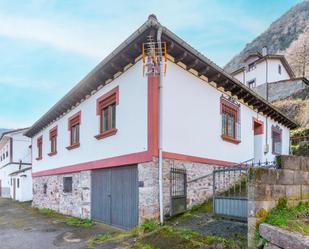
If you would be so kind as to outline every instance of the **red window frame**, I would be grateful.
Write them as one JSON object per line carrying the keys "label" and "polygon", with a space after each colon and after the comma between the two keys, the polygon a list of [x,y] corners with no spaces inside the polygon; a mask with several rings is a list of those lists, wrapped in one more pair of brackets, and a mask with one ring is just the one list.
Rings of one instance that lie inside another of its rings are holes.
{"label": "red window frame", "polygon": [[50,153],[47,154],[50,156],[52,156],[57,154],[57,126],[53,128],[49,131],[50,147]]}
{"label": "red window frame", "polygon": [[38,155],[36,159],[37,160],[41,160],[42,158],[42,152],[43,138],[42,136],[41,136],[37,138],[37,145]]}
{"label": "red window frame", "polygon": [[[234,121],[232,129],[233,129],[233,136],[231,136],[223,132],[223,121],[222,119],[221,122],[221,138],[225,141],[230,142],[235,144],[239,144],[241,142],[238,138],[239,133],[238,135],[237,125],[240,121],[240,107],[227,99],[223,97],[221,97],[220,100],[220,112],[223,120],[223,112],[224,113],[226,113],[230,115],[234,116]],[[229,129],[229,123],[227,118],[225,121],[226,128],[225,126],[226,131],[227,130]]]}
{"label": "red window frame", "polygon": [[[65,147],[69,150],[77,148],[80,146],[80,134],[81,116],[81,111],[79,111],[68,119],[68,129],[70,133],[70,145],[67,147]],[[76,140],[74,143],[73,134],[73,130],[76,125],[78,125],[78,131],[76,139]]]}
{"label": "red window frame", "polygon": [[[113,105],[117,106],[119,103],[119,88],[118,86],[116,87],[99,98],[97,99],[96,112],[97,116],[99,116],[99,134],[94,137],[97,139],[102,139],[116,134],[117,133],[117,129],[116,127],[112,127],[112,107]],[[104,120],[103,114],[104,116],[103,112],[104,108],[106,110],[107,107],[107,121],[108,127],[104,131],[103,126],[104,125],[103,118]]]}
{"label": "red window frame", "polygon": [[[276,155],[280,155],[282,152],[282,131],[279,127],[275,126],[272,126],[272,131],[271,135],[272,139],[272,154]],[[276,150],[275,152],[275,142],[280,142],[281,144],[281,151],[279,154]]]}
{"label": "red window frame", "polygon": [[252,128],[254,132],[254,135],[259,135],[264,134],[264,122],[253,117],[252,120],[253,118],[253,126]]}

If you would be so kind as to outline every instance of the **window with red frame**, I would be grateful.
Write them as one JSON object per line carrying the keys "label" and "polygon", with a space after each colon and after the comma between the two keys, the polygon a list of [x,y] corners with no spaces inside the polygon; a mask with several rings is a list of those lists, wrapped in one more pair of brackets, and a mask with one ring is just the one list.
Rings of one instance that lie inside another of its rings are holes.
{"label": "window with red frame", "polygon": [[38,155],[36,159],[38,160],[42,159],[42,146],[43,140],[42,136],[38,138],[37,141],[37,147]]}
{"label": "window with red frame", "polygon": [[272,150],[273,154],[278,155],[280,155],[282,152],[282,131],[279,127],[275,126],[273,126],[272,129]]}
{"label": "window with red frame", "polygon": [[67,147],[67,149],[71,149],[79,147],[80,143],[80,132],[81,116],[81,112],[78,112],[70,118],[69,117],[68,124],[68,128],[70,132],[70,146]]}
{"label": "window with red frame", "polygon": [[100,122],[99,123],[100,126],[99,131],[99,135],[96,136],[97,140],[108,136],[114,135],[117,131],[116,126],[116,106],[118,103],[118,87],[117,87],[97,100],[97,115],[99,115]]}
{"label": "window with red frame", "polygon": [[50,153],[47,155],[51,156],[56,154],[57,152],[57,127],[56,127],[52,129],[51,129],[49,134],[50,140]]}
{"label": "window with red frame", "polygon": [[222,125],[222,136],[221,134],[222,139],[229,141],[229,142],[238,143],[240,142],[240,133],[239,112],[239,106],[235,104],[224,98],[221,98],[221,105]]}

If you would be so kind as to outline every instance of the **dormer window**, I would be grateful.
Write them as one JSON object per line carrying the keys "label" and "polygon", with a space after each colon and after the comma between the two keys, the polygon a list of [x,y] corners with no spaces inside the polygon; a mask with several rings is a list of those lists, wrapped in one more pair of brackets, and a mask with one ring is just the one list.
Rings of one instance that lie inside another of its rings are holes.
{"label": "dormer window", "polygon": [[281,65],[278,65],[278,73],[281,74],[282,70]]}

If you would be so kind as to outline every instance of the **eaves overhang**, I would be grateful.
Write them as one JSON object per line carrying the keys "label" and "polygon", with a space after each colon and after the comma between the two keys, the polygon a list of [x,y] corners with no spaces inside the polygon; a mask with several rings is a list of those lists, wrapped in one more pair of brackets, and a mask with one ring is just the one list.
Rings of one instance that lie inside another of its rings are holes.
{"label": "eaves overhang", "polygon": [[146,42],[150,35],[155,37],[159,27],[162,27],[162,41],[166,42],[168,54],[173,57],[175,63],[181,63],[185,64],[187,69],[192,69],[198,72],[198,76],[204,76],[208,78],[208,82],[214,82],[217,87],[222,87],[225,91],[229,91],[232,95],[236,96],[248,105],[254,108],[265,115],[270,117],[276,121],[292,129],[298,127],[298,125],[257,94],[229,74],[168,29],[160,24],[156,19],[154,15],[150,15],[147,21],[100,63],[83,79],[61,99],[46,113],[37,121],[30,128],[25,135],[31,138],[68,111],[75,107],[80,101],[99,89],[113,79],[118,72],[123,72],[125,67],[129,64],[135,64],[137,58],[141,55],[143,42]]}

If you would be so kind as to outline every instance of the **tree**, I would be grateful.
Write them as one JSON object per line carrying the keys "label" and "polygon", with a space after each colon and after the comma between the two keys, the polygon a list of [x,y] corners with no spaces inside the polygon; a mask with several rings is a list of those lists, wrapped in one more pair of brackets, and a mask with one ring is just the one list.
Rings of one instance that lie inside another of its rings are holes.
{"label": "tree", "polygon": [[286,57],[292,68],[297,77],[308,77],[309,79],[309,27],[305,32],[299,35],[297,39],[292,42],[289,47],[286,51],[285,53]]}

